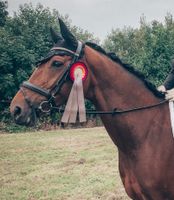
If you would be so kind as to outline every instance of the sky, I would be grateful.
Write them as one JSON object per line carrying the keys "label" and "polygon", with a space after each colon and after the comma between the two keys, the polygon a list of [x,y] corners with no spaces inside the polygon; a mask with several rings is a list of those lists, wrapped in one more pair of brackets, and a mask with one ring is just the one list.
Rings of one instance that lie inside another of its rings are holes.
{"label": "sky", "polygon": [[153,20],[157,20],[163,22],[167,13],[170,12],[173,16],[174,10],[174,0],[8,0],[8,9],[11,15],[14,11],[18,11],[19,5],[26,3],[30,3],[31,2],[34,6],[40,3],[45,7],[49,7],[50,9],[54,9],[58,10],[61,15],[68,14],[70,19],[72,20],[72,24],[77,26],[92,33],[102,41],[110,33],[112,29],[127,27],[133,27],[135,28],[139,26],[140,17],[145,15],[147,23]]}

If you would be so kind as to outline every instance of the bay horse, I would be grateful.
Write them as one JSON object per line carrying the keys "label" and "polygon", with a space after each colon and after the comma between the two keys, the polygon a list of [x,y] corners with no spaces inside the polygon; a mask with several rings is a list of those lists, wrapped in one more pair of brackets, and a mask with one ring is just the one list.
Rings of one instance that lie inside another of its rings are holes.
{"label": "bay horse", "polygon": [[[16,123],[24,125],[32,125],[36,117],[35,112],[36,108],[42,107],[45,102],[59,106],[66,103],[73,83],[69,77],[69,71],[72,64],[78,61],[84,63],[88,71],[87,77],[83,84],[85,98],[91,100],[97,110],[105,112],[109,110],[113,110],[113,114],[101,114],[101,118],[106,129],[114,144],[118,147],[119,161],[119,169],[121,178],[126,191],[129,197],[134,200],[174,200],[174,141],[171,128],[168,103],[159,103],[164,100],[164,96],[148,83],[141,74],[128,65],[124,64],[119,58],[112,54],[108,54],[99,46],[92,43],[87,43],[83,44],[77,40],[62,20],[59,19],[61,36],[51,29],[52,38],[54,42],[54,46],[45,58],[40,61],[37,67],[31,76],[28,82],[24,82],[12,101],[10,107],[11,113]],[[121,112],[118,115],[115,109],[120,110],[129,110],[129,112]],[[130,109],[136,107],[144,108],[142,109]],[[147,107],[154,104],[158,106]]]}

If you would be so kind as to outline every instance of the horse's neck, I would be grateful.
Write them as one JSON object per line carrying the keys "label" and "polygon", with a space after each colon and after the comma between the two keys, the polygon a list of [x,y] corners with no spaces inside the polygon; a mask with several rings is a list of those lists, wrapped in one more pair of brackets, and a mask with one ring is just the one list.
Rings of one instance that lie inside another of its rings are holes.
{"label": "horse's neck", "polygon": [[[122,109],[127,109],[135,107],[144,106],[152,104],[159,102],[159,99],[153,95],[151,91],[148,90],[144,84],[144,82],[118,64],[114,62],[110,59],[103,55],[91,49],[88,50],[90,51],[86,51],[86,58],[92,72],[92,84],[91,91],[93,91],[90,97],[97,109],[105,111],[111,110],[115,108]],[[123,115],[116,116],[114,117],[110,115],[105,116],[101,116],[103,122],[110,135],[113,140],[118,146],[124,144],[123,139],[131,141],[134,146],[133,135],[139,131],[135,124],[142,123],[142,116],[144,115],[145,111],[142,112],[130,113]],[[147,120],[153,118],[153,113],[150,112],[146,113]],[[130,134],[133,128],[134,133]],[[129,133],[126,131],[129,130]],[[93,56],[89,55],[93,54]]]}
{"label": "horse's neck", "polygon": [[[151,91],[145,86],[144,82],[128,71],[123,67],[119,64],[113,61],[104,55],[101,54],[92,49],[90,49],[87,53],[87,61],[89,65],[92,72],[92,88],[93,93],[92,100],[98,108],[99,107],[104,110],[107,109],[117,107],[121,109],[138,106],[143,106],[152,103],[159,102],[159,99],[153,95]],[[89,52],[93,51],[91,54],[94,56],[90,56]]]}

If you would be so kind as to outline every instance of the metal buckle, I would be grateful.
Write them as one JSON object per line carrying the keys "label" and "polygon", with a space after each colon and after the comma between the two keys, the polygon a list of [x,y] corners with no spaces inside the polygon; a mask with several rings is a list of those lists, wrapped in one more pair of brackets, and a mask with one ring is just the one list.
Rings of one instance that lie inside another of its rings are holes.
{"label": "metal buckle", "polygon": [[52,104],[48,101],[42,101],[39,106],[39,109],[43,112],[45,113],[49,113],[50,112],[52,108]]}

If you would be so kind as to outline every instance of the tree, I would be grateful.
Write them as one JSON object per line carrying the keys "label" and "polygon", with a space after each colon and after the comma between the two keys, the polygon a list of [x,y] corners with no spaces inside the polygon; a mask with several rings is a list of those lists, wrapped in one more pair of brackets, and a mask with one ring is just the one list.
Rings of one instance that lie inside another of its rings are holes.
{"label": "tree", "polygon": [[7,15],[8,15],[7,8],[7,1],[4,1],[0,0],[0,25],[2,28],[5,24]]}
{"label": "tree", "polygon": [[158,85],[162,83],[169,72],[170,68],[170,62],[174,54],[174,23],[173,18],[171,14],[167,14],[165,18],[165,22],[161,23],[155,20],[149,23],[147,23],[144,15],[140,20],[140,28],[136,29],[128,28],[120,30],[118,29],[112,31],[105,41],[104,45],[109,51],[113,51],[125,61],[125,62],[130,63],[145,74],[147,78],[153,82],[154,84]]}

